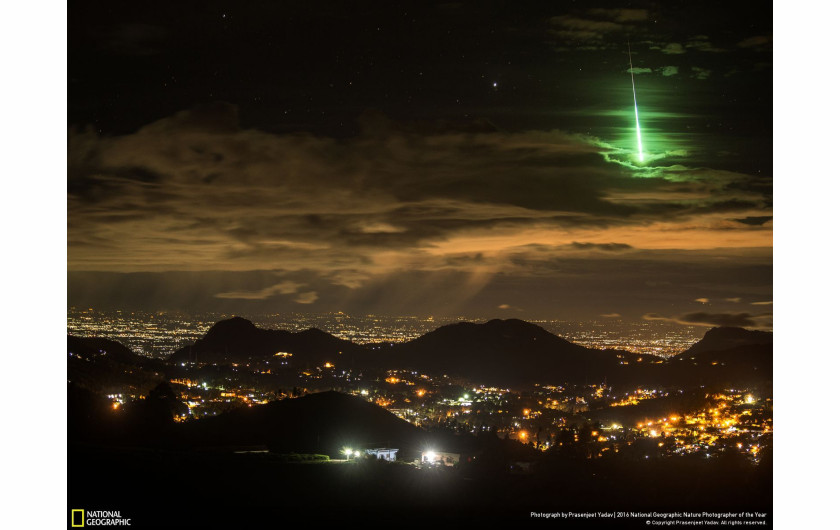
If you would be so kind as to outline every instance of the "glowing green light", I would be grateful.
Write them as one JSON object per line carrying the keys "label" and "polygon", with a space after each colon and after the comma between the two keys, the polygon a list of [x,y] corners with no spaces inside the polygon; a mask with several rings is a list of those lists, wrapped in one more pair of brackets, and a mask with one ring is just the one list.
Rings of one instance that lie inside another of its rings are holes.
{"label": "glowing green light", "polygon": [[628,41],[628,55],[630,59],[630,64],[631,82],[633,90],[634,105],[636,124],[637,141],[639,154],[639,161],[644,161],[644,157],[641,137],[641,133],[638,114],[638,109],[636,97],[633,68],[632,63],[632,56],[630,52],[630,47]]}
{"label": "glowing green light", "polygon": [[638,114],[638,109],[635,103],[635,90],[634,93],[634,104],[636,123],[637,140],[639,155],[639,160],[644,162],[644,157],[641,136]]}

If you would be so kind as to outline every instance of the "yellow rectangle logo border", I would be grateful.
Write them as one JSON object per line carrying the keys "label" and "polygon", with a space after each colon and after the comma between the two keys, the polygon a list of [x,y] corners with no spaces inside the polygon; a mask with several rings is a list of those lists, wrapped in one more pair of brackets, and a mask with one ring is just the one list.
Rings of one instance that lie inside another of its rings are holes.
{"label": "yellow rectangle logo border", "polygon": [[[85,525],[85,511],[82,509],[72,509],[71,512],[71,527],[84,527]],[[74,516],[76,512],[81,512],[82,516],[81,520],[81,524],[75,524],[75,516]]]}

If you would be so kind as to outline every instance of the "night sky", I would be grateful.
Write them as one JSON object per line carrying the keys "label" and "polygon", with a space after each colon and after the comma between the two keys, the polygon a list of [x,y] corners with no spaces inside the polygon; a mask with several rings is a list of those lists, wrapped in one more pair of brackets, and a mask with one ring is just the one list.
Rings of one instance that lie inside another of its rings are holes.
{"label": "night sky", "polygon": [[[343,311],[348,313],[466,315],[494,317],[588,319],[663,319],[686,323],[772,328],[773,162],[772,8],[751,2],[496,2],[469,3],[255,2],[75,2],[68,9],[68,304],[99,308],[205,310],[238,312]],[[632,54],[645,161],[638,158],[627,41]]]}

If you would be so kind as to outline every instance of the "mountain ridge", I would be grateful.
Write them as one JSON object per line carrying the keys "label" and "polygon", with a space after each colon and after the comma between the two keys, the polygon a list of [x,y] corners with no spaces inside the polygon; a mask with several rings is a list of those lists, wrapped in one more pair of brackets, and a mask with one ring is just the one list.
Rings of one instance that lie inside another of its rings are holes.
{"label": "mountain ridge", "polygon": [[215,323],[203,337],[177,351],[169,358],[169,362],[231,363],[272,358],[279,353],[287,354],[289,368],[321,366],[328,362],[342,369],[411,369],[434,375],[449,375],[496,386],[521,386],[534,383],[557,382],[592,384],[607,381],[618,384],[668,384],[712,381],[738,373],[738,378],[760,378],[772,371],[772,333],[751,331],[740,328],[711,328],[702,339],[680,354],[669,359],[621,350],[588,348],[558,336],[533,323],[517,319],[493,319],[483,323],[459,322],[448,324],[407,342],[387,345],[362,345],[338,338],[316,328],[295,332],[260,328],[241,316]]}
{"label": "mountain ridge", "polygon": [[772,332],[724,326],[712,328],[705,333],[703,338],[681,353],[671,358],[678,360],[707,352],[722,351],[744,346],[769,346],[771,353],[773,337]]}
{"label": "mountain ridge", "polygon": [[335,362],[338,357],[344,355],[349,358],[362,356],[368,351],[363,347],[315,328],[295,332],[257,328],[251,321],[238,316],[215,323],[204,336],[191,345],[180,348],[171,355],[169,360],[178,363],[198,360],[202,362],[228,362],[245,361],[252,358],[267,358],[279,353],[289,353],[294,359],[295,364],[302,363],[322,364],[329,361]]}

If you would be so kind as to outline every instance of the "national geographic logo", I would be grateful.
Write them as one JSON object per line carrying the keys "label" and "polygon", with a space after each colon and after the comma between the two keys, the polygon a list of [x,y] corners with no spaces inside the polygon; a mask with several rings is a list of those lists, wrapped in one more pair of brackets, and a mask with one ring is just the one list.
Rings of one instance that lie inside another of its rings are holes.
{"label": "national geographic logo", "polygon": [[107,510],[95,510],[71,509],[71,527],[102,526],[131,526],[131,519],[122,517],[119,511]]}

